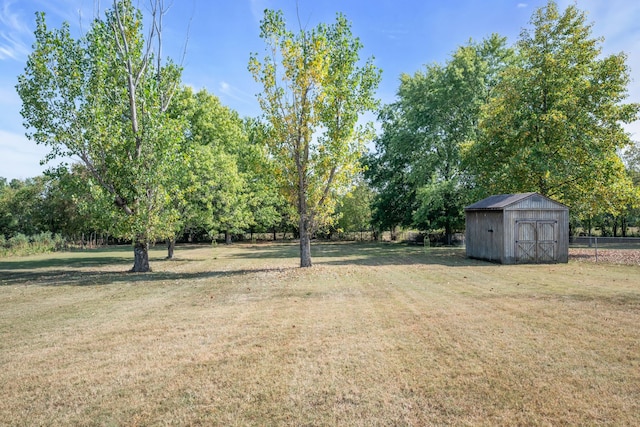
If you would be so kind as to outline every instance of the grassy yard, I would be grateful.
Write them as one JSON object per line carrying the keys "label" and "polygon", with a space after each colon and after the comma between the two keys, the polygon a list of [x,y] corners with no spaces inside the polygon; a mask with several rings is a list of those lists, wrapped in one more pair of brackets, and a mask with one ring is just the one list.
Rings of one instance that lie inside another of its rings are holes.
{"label": "grassy yard", "polygon": [[0,260],[0,425],[579,425],[640,425],[640,267],[579,262],[556,265],[503,266],[465,259],[461,249],[409,247],[395,244],[333,244],[313,245],[314,268],[299,270],[296,244],[273,244],[178,247],[175,261],[165,261],[163,248],[152,251],[153,274],[139,275],[124,272],[132,265],[132,250],[122,248]]}

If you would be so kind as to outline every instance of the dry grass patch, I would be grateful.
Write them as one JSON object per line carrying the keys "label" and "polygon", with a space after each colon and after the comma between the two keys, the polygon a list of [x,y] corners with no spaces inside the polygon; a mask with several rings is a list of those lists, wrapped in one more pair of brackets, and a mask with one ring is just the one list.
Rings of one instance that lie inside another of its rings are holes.
{"label": "dry grass patch", "polygon": [[269,244],[180,248],[177,261],[162,261],[163,251],[154,252],[153,273],[146,275],[123,273],[130,265],[130,252],[117,250],[0,260],[0,424],[23,425],[416,425],[636,425],[640,423],[640,275],[639,267],[577,263],[562,265],[501,266],[465,259],[458,249],[429,249],[392,245],[318,244],[312,249],[316,265],[310,269],[297,269],[297,245]]}

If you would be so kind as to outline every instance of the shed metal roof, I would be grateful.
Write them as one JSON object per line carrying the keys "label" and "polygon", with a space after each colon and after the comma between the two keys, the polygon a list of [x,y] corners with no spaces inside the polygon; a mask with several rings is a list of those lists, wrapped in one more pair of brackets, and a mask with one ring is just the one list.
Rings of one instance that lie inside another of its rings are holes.
{"label": "shed metal roof", "polygon": [[531,192],[527,193],[505,194],[490,196],[464,208],[467,210],[500,210],[530,197],[535,196],[550,200],[554,203],[563,206],[562,204],[547,198],[535,192]]}

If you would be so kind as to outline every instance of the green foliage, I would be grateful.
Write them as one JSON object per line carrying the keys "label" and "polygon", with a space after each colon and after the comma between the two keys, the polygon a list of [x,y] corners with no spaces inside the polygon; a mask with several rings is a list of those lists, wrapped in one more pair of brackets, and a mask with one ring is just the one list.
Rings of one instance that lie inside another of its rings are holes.
{"label": "green foliage", "polygon": [[8,239],[8,245],[9,249],[13,252],[24,252],[28,248],[29,242],[29,237],[21,233],[19,233]]}
{"label": "green foliage", "polygon": [[[366,167],[364,172],[364,176],[374,190],[374,198],[371,204],[372,212],[372,226],[378,230],[389,230],[399,226],[410,226],[413,220],[412,214],[416,208],[416,189],[409,177],[410,174],[403,157],[396,150],[390,149],[393,139],[393,126],[388,123],[382,122],[383,133],[376,141],[377,152],[364,157],[363,161]],[[382,114],[388,111],[388,107],[384,107]]]}
{"label": "green foliage", "polygon": [[30,244],[32,253],[44,253],[59,250],[63,247],[64,243],[64,239],[58,234],[54,235],[50,232],[43,232],[30,237]]}
{"label": "green foliage", "polygon": [[346,232],[359,232],[371,229],[372,217],[371,204],[373,200],[373,193],[366,181],[359,179],[352,190],[341,198],[341,202],[337,210],[337,217],[338,215],[337,226],[338,230]]}
{"label": "green foliage", "polygon": [[92,181],[90,174],[82,164],[73,164],[69,170],[61,169],[55,175],[51,176],[48,186],[46,203],[50,214],[50,231],[63,234],[72,240],[77,240],[80,235],[98,231],[108,233],[112,223],[112,210],[109,205],[113,202],[105,198],[96,198],[92,190],[95,186]]}
{"label": "green foliage", "polygon": [[468,197],[467,192],[463,191],[457,179],[445,180],[441,180],[433,179],[430,183],[419,188],[417,192],[418,207],[413,215],[413,222],[419,229],[426,230],[434,230],[443,229],[449,240],[454,230],[460,230],[464,229],[465,221],[463,212],[463,208],[468,202]]}
{"label": "green foliage", "polygon": [[20,256],[57,251],[62,249],[65,244],[65,239],[58,234],[53,234],[49,232],[43,232],[32,236],[28,236],[22,233],[18,233],[8,239],[0,234],[0,256]]}
{"label": "green foliage", "polygon": [[180,197],[174,197],[172,206],[178,214],[175,224],[175,234],[203,229],[213,235],[223,231],[239,231],[248,226],[251,212],[247,203],[246,184],[245,176],[239,169],[239,158],[247,143],[247,139],[242,122],[237,113],[222,105],[218,98],[203,90],[194,93],[186,86],[175,97],[173,106],[168,110],[171,116],[183,120],[185,124],[185,141],[182,148],[181,167],[176,169],[173,193]]}
{"label": "green foliage", "polygon": [[[48,30],[43,13],[37,15],[34,48],[28,59],[24,74],[19,77],[17,89],[23,103],[22,112],[30,139],[50,147],[49,160],[58,156],[74,156],[81,160],[92,181],[92,199],[111,201],[102,204],[111,214],[111,229],[116,236],[137,242],[143,246],[172,235],[177,218],[175,210],[168,208],[175,189],[171,184],[176,164],[180,158],[181,142],[184,138],[184,123],[165,114],[173,94],[180,81],[180,69],[168,60],[165,66],[151,52],[154,39],[144,40],[142,12],[132,6],[130,0],[115,1],[113,8],[107,11],[105,19],[95,19],[84,37],[77,40],[71,37],[68,23],[56,30]],[[165,11],[159,9],[161,2],[151,2],[153,26]]]}
{"label": "green foliage", "polygon": [[276,179],[276,160],[269,156],[268,148],[269,129],[268,125],[256,119],[245,119],[244,126],[247,137],[247,143],[238,158],[240,169],[244,174],[248,192],[248,206],[252,216],[250,226],[251,231],[264,231],[290,228],[290,221],[295,215],[283,194],[278,189],[278,183]]}
{"label": "green foliage", "polygon": [[0,234],[10,237],[19,233],[30,235],[35,234],[48,229],[48,222],[46,204],[47,180],[43,177],[25,179],[24,181],[15,179],[7,186],[0,190]]}
{"label": "green foliage", "polygon": [[494,35],[480,43],[470,43],[457,49],[445,65],[433,64],[411,76],[402,74],[397,101],[383,109],[380,115],[383,132],[376,142],[377,154],[369,157],[367,177],[377,192],[374,208],[374,220],[380,228],[391,228],[397,225],[417,227],[421,229],[444,229],[449,236],[464,224],[463,207],[469,200],[469,183],[462,162],[461,152],[468,143],[477,139],[480,110],[487,101],[493,88],[500,79],[500,71],[512,61],[513,51],[505,47],[505,39]]}
{"label": "green foliage", "polygon": [[608,210],[607,204],[619,206],[630,192],[630,182],[626,179],[617,151],[631,143],[621,124],[637,120],[638,105],[623,103],[630,77],[624,53],[601,58],[601,40],[591,37],[591,25],[587,24],[585,14],[572,4],[562,14],[552,0],[532,16],[532,29],[523,31],[517,45],[519,62],[505,71],[488,104],[484,107],[481,125],[483,134],[481,139],[470,145],[467,158],[477,184],[486,194],[534,191],[558,199],[584,215],[592,215],[599,209]]}
{"label": "green foliage", "polygon": [[70,172],[63,168],[54,173],[24,180],[15,180],[0,190],[0,234],[9,237],[19,233],[30,235],[36,235],[42,232],[49,232],[63,235],[71,239],[84,233],[106,230],[105,222],[100,222],[100,215],[106,208],[97,209],[96,204],[90,197],[87,187],[88,175],[80,165],[74,165]]}
{"label": "green foliage", "polygon": [[265,57],[260,61],[257,54],[251,55],[249,69],[257,82],[261,83],[264,89],[258,98],[265,117],[269,124],[268,149],[274,161],[274,169],[278,186],[297,211],[301,241],[301,266],[311,266],[311,260],[309,243],[311,234],[320,226],[330,223],[340,189],[349,185],[359,169],[358,160],[362,154],[364,142],[372,136],[372,125],[356,126],[361,114],[376,107],[374,93],[380,81],[380,72],[369,59],[363,66],[358,66],[361,41],[352,35],[350,25],[344,16],[339,13],[333,25],[320,24],[316,28],[295,33],[288,31],[281,11],[266,10],[261,25],[261,36],[267,45]]}
{"label": "green foliage", "polygon": [[[311,265],[309,240],[317,229],[365,230],[373,225],[380,230],[403,226],[451,233],[463,226],[463,205],[492,193],[537,191],[570,205],[573,225],[598,224],[613,233],[640,218],[640,151],[621,126],[637,119],[640,105],[625,103],[630,74],[624,53],[604,57],[583,12],[571,5],[562,13],[553,1],[538,9],[513,50],[497,35],[459,47],[444,64],[431,64],[412,75],[402,74],[396,101],[378,111],[382,132],[375,140],[376,152],[363,156],[364,143],[374,136],[371,124],[358,124],[361,114],[378,106],[373,96],[381,75],[370,59],[362,63],[358,55],[362,46],[345,17],[339,14],[335,23],[293,33],[287,29],[282,12],[266,10],[260,29],[267,48],[264,58],[252,53],[248,69],[265,90],[258,96],[265,120],[242,118],[205,90],[196,92],[180,85],[180,68],[168,60],[163,63],[151,48],[158,39],[144,39],[142,13],[128,0],[122,0],[92,24],[85,36],[74,40],[67,24],[49,30],[43,13],[36,16],[35,45],[16,87],[23,101],[22,112],[30,139],[51,149],[45,161],[64,155],[79,158],[81,163],[24,181],[0,179],[0,247],[4,250],[36,251],[58,246],[57,233],[69,238],[92,232],[102,232],[143,245],[184,234],[259,232],[297,229],[301,237],[301,265]],[[151,1],[151,24],[162,16],[161,1]]]}
{"label": "green foliage", "polygon": [[627,169],[632,177],[635,186],[640,186],[640,142],[634,140],[624,151],[623,156]]}

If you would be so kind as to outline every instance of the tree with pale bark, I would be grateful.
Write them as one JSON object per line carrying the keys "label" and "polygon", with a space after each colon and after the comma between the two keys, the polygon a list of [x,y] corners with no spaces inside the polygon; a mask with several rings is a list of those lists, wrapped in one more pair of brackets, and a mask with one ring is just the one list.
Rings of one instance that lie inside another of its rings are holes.
{"label": "tree with pale bark", "polygon": [[174,93],[180,84],[181,70],[173,61],[162,59],[162,19],[166,9],[162,0],[150,1],[150,28],[146,36],[143,32],[143,14],[128,0],[114,0],[111,9],[106,11],[105,18],[94,20],[86,35],[77,39],[73,38],[68,24],[64,23],[61,28],[52,30],[47,27],[44,12],[36,15],[35,43],[24,72],[19,78],[17,89],[23,103],[22,114],[29,139],[52,148],[46,160],[58,157],[70,157],[80,160],[89,175],[94,199],[109,199],[108,207],[113,221],[112,230],[116,237],[132,240],[134,247],[134,272],[150,271],[148,249],[153,242],[171,237],[178,212],[170,206],[175,188],[171,184],[179,160],[184,133],[184,122],[167,114]]}
{"label": "tree with pale bark", "polygon": [[300,241],[300,267],[311,267],[311,239],[317,228],[331,222],[340,188],[348,186],[360,169],[359,161],[365,141],[372,137],[372,125],[359,126],[358,121],[362,114],[375,108],[377,104],[374,93],[379,83],[381,74],[370,59],[360,66],[359,52],[363,48],[360,40],[352,35],[350,23],[339,13],[333,25],[321,24],[310,30],[299,29],[298,33],[288,30],[281,11],[266,10],[261,25],[261,36],[266,44],[266,52],[261,61],[256,53],[251,55],[249,69],[257,82],[263,86],[263,92],[257,96],[271,131],[268,140],[270,154],[274,160],[276,178],[280,189],[297,211]]}

